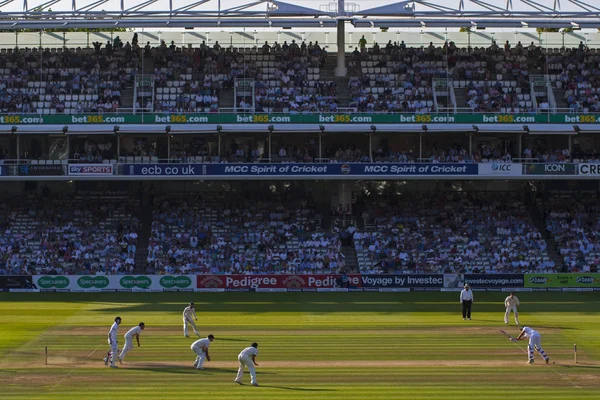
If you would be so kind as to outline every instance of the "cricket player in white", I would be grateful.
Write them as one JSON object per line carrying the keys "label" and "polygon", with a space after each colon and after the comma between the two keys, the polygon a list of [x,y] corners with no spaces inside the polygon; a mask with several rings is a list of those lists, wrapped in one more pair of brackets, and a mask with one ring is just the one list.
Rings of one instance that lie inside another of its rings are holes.
{"label": "cricket player in white", "polygon": [[145,325],[142,321],[138,326],[134,327],[127,332],[124,336],[125,340],[125,344],[118,358],[121,364],[125,356],[133,347],[133,338],[136,337],[138,347],[140,347],[139,336],[141,332],[145,329]]}
{"label": "cricket player in white", "polygon": [[258,343],[253,343],[251,346],[246,348],[238,355],[239,367],[237,375],[235,382],[242,385],[242,379],[245,366],[246,368],[247,366],[251,376],[251,384],[254,386],[258,386],[256,379],[256,373],[255,366],[258,366],[254,358],[258,355]]}
{"label": "cricket player in white", "polygon": [[214,336],[211,334],[206,337],[207,338],[200,339],[196,341],[191,345],[191,349],[195,352],[197,356],[194,365],[196,369],[203,370],[203,364],[205,360],[210,361],[210,358],[208,350],[210,343],[214,340]]}
{"label": "cricket player in white", "polygon": [[192,327],[196,335],[200,336],[196,327],[194,320],[198,321],[195,310],[195,306],[192,301],[183,311],[183,322],[184,336],[189,338],[188,331],[188,323]]}
{"label": "cricket player in white", "polygon": [[108,343],[110,347],[106,357],[103,360],[107,366],[110,360],[110,368],[119,368],[115,364],[115,358],[118,354],[118,344],[117,335],[119,326],[121,322],[121,317],[116,317],[114,322],[109,331],[108,336]]}
{"label": "cricket player in white", "polygon": [[517,308],[520,304],[519,300],[514,294],[514,292],[511,292],[509,296],[506,298],[504,303],[506,309],[504,317],[504,323],[508,325],[508,319],[512,310],[515,320],[516,325],[519,325]]}
{"label": "cricket player in white", "polygon": [[524,326],[521,332],[515,340],[520,340],[523,338],[529,338],[528,351],[528,356],[529,358],[528,363],[531,364],[534,362],[534,349],[538,351],[540,355],[544,358],[547,365],[551,359],[547,356],[541,346],[541,338],[540,334],[536,331],[528,327]]}

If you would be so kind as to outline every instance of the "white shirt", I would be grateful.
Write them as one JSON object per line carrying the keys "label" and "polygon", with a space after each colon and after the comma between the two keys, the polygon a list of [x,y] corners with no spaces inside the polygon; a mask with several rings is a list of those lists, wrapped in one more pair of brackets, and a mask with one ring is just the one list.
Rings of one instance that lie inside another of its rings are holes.
{"label": "white shirt", "polygon": [[519,306],[519,299],[515,296],[514,295],[511,299],[511,296],[508,296],[505,300],[505,305],[508,309],[508,307],[512,307]]}
{"label": "white shirt", "polygon": [[526,326],[522,328],[523,333],[524,331],[524,336],[529,338],[539,334],[538,332]]}
{"label": "white shirt", "polygon": [[210,339],[206,338],[200,339],[194,342],[191,347],[197,349],[208,349],[209,346],[211,342],[210,343]]}
{"label": "white shirt", "polygon": [[473,299],[473,294],[472,290],[468,290],[464,289],[461,292],[460,297],[460,301],[472,301]]}
{"label": "white shirt", "polygon": [[135,335],[139,335],[142,331],[142,329],[140,326],[136,326],[131,329],[125,334],[125,338],[128,339],[132,339]]}
{"label": "white shirt", "polygon": [[119,326],[117,323],[118,322],[114,322],[109,331],[109,337],[111,340],[116,341],[117,337],[117,334]]}
{"label": "white shirt", "polygon": [[195,311],[195,309],[193,309],[189,306],[185,308],[183,312],[183,318],[186,319],[191,319],[192,315],[196,320],[197,317]]}
{"label": "white shirt", "polygon": [[251,346],[246,348],[240,353],[238,357],[241,358],[252,358],[252,356],[257,356],[258,354],[258,349],[254,347]]}

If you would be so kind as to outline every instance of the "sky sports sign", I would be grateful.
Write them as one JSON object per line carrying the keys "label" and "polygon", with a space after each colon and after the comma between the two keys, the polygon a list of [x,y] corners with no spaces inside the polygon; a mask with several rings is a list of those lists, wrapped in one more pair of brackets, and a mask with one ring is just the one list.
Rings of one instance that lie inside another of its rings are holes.
{"label": "sky sports sign", "polygon": [[478,164],[395,164],[391,163],[381,164],[364,163],[364,164],[349,163],[347,164],[124,164],[123,169],[124,175],[146,176],[188,176],[192,177],[209,176],[237,176],[241,177],[278,176],[332,177],[355,176],[383,177],[394,176],[458,176],[479,175]]}
{"label": "sky sports sign", "polygon": [[168,291],[193,291],[195,288],[195,276],[191,275],[109,275],[111,276],[97,275],[93,276],[87,275],[39,275],[34,277],[33,281],[40,291],[60,291],[83,292],[120,291],[151,291],[155,292]]}
{"label": "sky sports sign", "polygon": [[114,169],[112,164],[68,164],[68,175],[73,176],[110,176],[114,174]]}

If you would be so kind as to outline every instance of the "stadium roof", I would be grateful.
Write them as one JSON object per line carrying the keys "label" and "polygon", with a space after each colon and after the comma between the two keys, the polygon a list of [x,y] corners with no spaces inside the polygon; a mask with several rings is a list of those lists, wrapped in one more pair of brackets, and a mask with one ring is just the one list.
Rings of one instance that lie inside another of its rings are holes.
{"label": "stadium roof", "polygon": [[40,0],[33,4],[32,0],[0,0],[0,29],[99,28],[238,28],[242,27],[253,28],[333,28],[341,21],[347,21],[358,28],[448,27],[553,28],[600,28],[600,5],[594,0],[408,0],[391,3],[381,0],[364,0],[346,1],[344,7],[339,7],[345,1],[306,0],[302,1],[252,0],[201,0],[184,3],[172,0]]}

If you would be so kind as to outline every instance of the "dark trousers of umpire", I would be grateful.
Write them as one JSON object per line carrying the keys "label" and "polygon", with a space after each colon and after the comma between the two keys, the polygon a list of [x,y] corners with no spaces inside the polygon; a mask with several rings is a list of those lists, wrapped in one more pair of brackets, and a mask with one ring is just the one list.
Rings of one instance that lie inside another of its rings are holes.
{"label": "dark trousers of umpire", "polygon": [[472,300],[463,300],[462,303],[462,314],[463,318],[471,318],[471,314]]}

